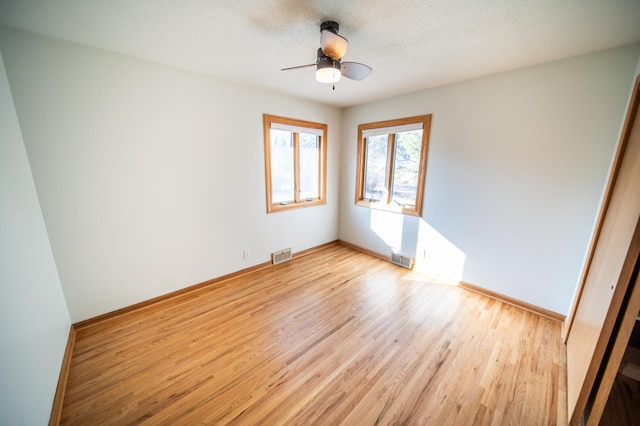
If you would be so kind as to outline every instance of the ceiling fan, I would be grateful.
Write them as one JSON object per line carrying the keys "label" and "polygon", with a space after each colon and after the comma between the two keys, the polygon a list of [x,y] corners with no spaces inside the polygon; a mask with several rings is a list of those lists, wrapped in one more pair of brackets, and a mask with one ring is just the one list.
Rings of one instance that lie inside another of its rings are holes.
{"label": "ceiling fan", "polygon": [[282,71],[316,66],[316,78],[319,82],[332,84],[335,91],[335,83],[339,81],[342,76],[351,79],[359,81],[364,79],[372,72],[372,68],[364,64],[355,62],[342,62],[341,60],[347,51],[348,43],[347,39],[338,34],[339,28],[339,23],[332,21],[326,21],[321,24],[320,29],[321,36],[320,41],[321,46],[317,52],[317,58],[316,63],[286,68],[283,68]]}

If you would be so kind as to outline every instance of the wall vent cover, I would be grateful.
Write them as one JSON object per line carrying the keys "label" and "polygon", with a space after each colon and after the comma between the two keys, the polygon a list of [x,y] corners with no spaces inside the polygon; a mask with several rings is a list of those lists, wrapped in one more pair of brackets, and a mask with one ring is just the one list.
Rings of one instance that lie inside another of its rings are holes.
{"label": "wall vent cover", "polygon": [[272,260],[272,264],[278,264],[292,259],[292,251],[291,247],[286,249],[271,253]]}
{"label": "wall vent cover", "polygon": [[410,269],[412,269],[414,265],[414,259],[396,252],[392,252],[391,255],[391,262],[400,266]]}

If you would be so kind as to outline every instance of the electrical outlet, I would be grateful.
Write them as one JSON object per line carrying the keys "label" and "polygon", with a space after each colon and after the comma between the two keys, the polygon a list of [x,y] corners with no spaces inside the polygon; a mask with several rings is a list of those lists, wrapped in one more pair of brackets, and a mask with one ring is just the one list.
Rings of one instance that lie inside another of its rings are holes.
{"label": "electrical outlet", "polygon": [[246,260],[250,259],[251,257],[251,251],[249,249],[245,249],[243,252],[243,259]]}

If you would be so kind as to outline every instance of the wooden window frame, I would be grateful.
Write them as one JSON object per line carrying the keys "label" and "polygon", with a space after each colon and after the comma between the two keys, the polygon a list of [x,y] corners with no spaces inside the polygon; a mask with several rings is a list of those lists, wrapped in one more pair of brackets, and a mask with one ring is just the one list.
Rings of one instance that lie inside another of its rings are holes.
{"label": "wooden window frame", "polygon": [[[431,115],[424,115],[390,120],[361,124],[358,127],[356,182],[355,204],[364,207],[415,216],[421,216],[422,214],[427,165]],[[391,127],[397,127],[409,125],[421,122],[423,132],[417,183],[415,206],[401,206],[391,204],[391,193],[395,155],[395,133],[390,133],[388,137],[386,186],[388,193],[386,200],[372,202],[364,197],[365,189],[366,139],[363,135],[363,131]]]}
{"label": "wooden window frame", "polygon": [[[263,115],[264,137],[265,161],[266,189],[267,213],[271,213],[301,208],[311,207],[326,204],[326,179],[327,157],[327,132],[328,126],[325,124],[265,114]],[[293,145],[294,155],[294,201],[286,204],[272,203],[271,157],[270,148],[271,147],[270,134],[272,123],[301,128],[313,129],[321,132],[318,138],[318,147],[319,153],[318,157],[319,165],[318,169],[319,173],[318,182],[318,197],[310,200],[300,198],[300,191],[299,132],[293,132],[294,138]]]}

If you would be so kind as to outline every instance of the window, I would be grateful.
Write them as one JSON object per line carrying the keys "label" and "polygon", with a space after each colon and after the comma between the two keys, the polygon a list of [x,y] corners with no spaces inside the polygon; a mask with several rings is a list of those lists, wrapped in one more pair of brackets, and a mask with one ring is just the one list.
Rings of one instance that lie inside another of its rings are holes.
{"label": "window", "polygon": [[264,114],[265,160],[267,195],[267,212],[269,213],[296,208],[326,204],[326,155],[327,125],[282,117],[278,117]]}
{"label": "window", "polygon": [[356,204],[362,206],[418,216],[422,215],[422,207],[427,160],[428,145],[431,115],[413,117],[358,125],[357,173],[356,184]]}

